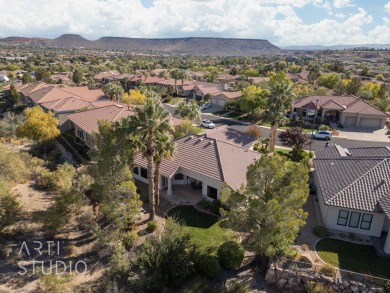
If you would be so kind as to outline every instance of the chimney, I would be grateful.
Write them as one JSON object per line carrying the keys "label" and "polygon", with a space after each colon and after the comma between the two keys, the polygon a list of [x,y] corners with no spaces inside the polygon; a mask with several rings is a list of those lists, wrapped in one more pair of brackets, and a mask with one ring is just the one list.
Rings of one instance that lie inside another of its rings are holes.
{"label": "chimney", "polygon": [[223,87],[224,91],[227,91],[228,89],[228,84],[226,83],[224,83]]}

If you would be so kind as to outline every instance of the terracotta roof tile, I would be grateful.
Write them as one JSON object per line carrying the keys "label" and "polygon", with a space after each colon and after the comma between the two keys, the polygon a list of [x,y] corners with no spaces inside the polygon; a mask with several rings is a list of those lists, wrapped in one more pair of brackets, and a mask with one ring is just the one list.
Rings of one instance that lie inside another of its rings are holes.
{"label": "terracotta roof tile", "polygon": [[249,149],[253,144],[257,142],[257,138],[256,137],[239,131],[234,129],[227,126],[221,126],[223,127],[218,127],[206,133],[205,136],[211,138],[221,141],[227,142],[236,146]]}

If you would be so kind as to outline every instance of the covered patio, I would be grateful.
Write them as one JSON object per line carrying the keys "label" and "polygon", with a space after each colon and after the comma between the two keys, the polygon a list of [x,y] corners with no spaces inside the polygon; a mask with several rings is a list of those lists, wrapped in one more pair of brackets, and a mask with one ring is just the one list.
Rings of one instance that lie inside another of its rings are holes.
{"label": "covered patio", "polygon": [[178,185],[174,184],[172,187],[173,191],[172,193],[168,194],[168,190],[169,189],[165,188],[161,191],[161,197],[173,203],[183,205],[194,205],[198,203],[198,202],[202,200],[202,189],[198,189],[194,188],[190,185]]}

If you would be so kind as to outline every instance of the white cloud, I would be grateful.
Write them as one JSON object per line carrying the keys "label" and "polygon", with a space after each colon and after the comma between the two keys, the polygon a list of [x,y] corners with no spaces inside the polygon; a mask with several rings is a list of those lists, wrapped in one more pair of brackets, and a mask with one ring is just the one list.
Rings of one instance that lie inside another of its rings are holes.
{"label": "white cloud", "polygon": [[390,14],[390,0],[386,5],[385,3],[384,9],[386,13]]}
{"label": "white cloud", "polygon": [[337,9],[343,8],[351,3],[351,0],[333,0],[333,4],[335,8],[339,8]]}
{"label": "white cloud", "polygon": [[[14,35],[27,36],[43,36],[56,37],[64,33],[75,33],[80,34],[89,39],[95,39],[104,36],[143,37],[165,37],[208,36],[267,39],[275,44],[284,46],[291,45],[320,44],[320,45],[337,44],[376,43],[388,36],[385,20],[382,25],[377,25],[370,31],[365,31],[365,25],[374,23],[374,18],[361,8],[347,15],[342,11],[329,19],[320,19],[316,22],[307,24],[295,13],[295,9],[309,9],[312,4],[332,13],[331,1],[322,0],[155,0],[152,6],[147,8],[142,5],[141,0],[107,0],[103,1],[91,0],[34,0],[34,5],[29,3],[29,9],[25,9],[28,1],[18,0],[12,0],[0,10],[0,33],[4,36]],[[383,35],[378,34],[382,28],[384,31]]]}

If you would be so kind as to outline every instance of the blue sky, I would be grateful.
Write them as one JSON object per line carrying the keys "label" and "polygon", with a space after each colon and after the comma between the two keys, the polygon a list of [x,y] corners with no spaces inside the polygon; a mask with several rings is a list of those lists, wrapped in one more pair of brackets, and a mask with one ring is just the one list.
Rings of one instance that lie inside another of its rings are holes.
{"label": "blue sky", "polygon": [[266,39],[279,46],[304,45],[366,44],[390,43],[390,0],[65,0],[11,0],[0,0],[0,37],[15,36],[56,37],[65,33],[79,34],[88,39],[97,39],[104,36],[141,37],[159,38],[166,37],[187,37],[191,36],[247,38]]}

